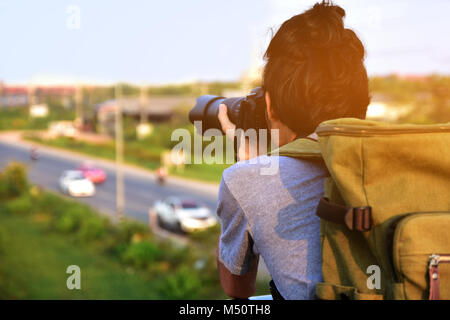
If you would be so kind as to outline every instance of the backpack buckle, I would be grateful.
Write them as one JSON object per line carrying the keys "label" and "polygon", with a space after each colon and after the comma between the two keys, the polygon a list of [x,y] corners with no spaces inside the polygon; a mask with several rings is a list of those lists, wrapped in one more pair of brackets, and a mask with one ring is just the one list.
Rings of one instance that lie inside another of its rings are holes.
{"label": "backpack buckle", "polygon": [[349,209],[346,214],[344,220],[346,225],[350,230],[361,231],[369,231],[372,227],[372,221],[371,206],[364,206],[362,207],[354,207]]}

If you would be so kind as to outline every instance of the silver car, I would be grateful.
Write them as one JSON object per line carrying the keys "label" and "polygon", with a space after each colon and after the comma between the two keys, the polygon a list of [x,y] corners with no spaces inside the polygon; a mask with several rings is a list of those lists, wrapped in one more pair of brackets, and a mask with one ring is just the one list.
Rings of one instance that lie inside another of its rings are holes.
{"label": "silver car", "polygon": [[177,197],[169,197],[164,200],[155,202],[154,206],[154,210],[156,214],[159,225],[180,231],[189,233],[198,230],[204,230],[217,224],[217,219],[211,212],[211,210],[194,200],[188,199],[181,199]]}

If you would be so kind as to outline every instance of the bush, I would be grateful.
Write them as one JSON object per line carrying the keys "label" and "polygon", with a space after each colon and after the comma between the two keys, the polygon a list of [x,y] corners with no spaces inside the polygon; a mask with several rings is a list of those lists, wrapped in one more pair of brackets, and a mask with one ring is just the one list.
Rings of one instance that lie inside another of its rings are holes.
{"label": "bush", "polygon": [[175,247],[170,243],[162,243],[161,248],[165,255],[165,260],[170,263],[173,267],[176,267],[186,263],[191,263],[194,257],[192,253],[188,248],[189,247],[183,247],[179,248]]}
{"label": "bush", "polygon": [[0,253],[2,253],[7,246],[7,233],[4,231],[2,226],[0,226]]}
{"label": "bush", "polygon": [[26,214],[30,213],[33,209],[33,205],[31,200],[30,197],[26,196],[21,196],[23,197],[15,198],[7,202],[6,207],[7,212],[12,213],[22,214]]}
{"label": "bush", "polygon": [[129,244],[132,240],[134,235],[139,234],[148,234],[149,230],[148,226],[142,223],[125,219],[121,221],[118,225],[117,232],[118,230],[118,240],[120,243],[124,243]]}
{"label": "bush", "polygon": [[24,193],[28,190],[28,183],[27,174],[25,166],[19,163],[15,162],[10,162],[0,175],[0,185],[2,185],[0,188],[0,196],[10,198],[19,196]]}
{"label": "bush", "polygon": [[203,285],[201,280],[198,274],[189,269],[184,267],[179,270],[174,274],[167,276],[164,281],[160,285],[158,290],[162,297],[162,299],[174,299],[178,300],[185,299],[197,299],[201,294]]}
{"label": "bush", "polygon": [[8,184],[6,180],[5,176],[3,172],[0,172],[0,199],[3,198],[7,198],[8,196]]}
{"label": "bush", "polygon": [[103,237],[107,233],[108,221],[104,218],[93,215],[93,213],[91,217],[85,218],[81,221],[81,225],[78,234],[79,239],[83,241],[95,240]]}
{"label": "bush", "polygon": [[54,194],[49,193],[45,193],[38,197],[37,207],[38,206],[41,211],[48,213],[52,215],[57,215],[59,216],[63,214],[68,206],[66,201],[64,201],[61,197]]}
{"label": "bush", "polygon": [[68,214],[64,214],[55,220],[54,227],[55,230],[61,232],[66,233],[70,233],[76,231],[78,228],[80,223],[79,219],[76,215]]}
{"label": "bush", "polygon": [[155,243],[150,242],[146,241],[142,241],[142,242],[130,244],[122,254],[122,258],[124,262],[130,264],[139,268],[147,267],[150,263],[157,261],[162,258],[163,255],[162,252]]}
{"label": "bush", "polygon": [[66,233],[76,233],[79,240],[86,241],[97,239],[102,237],[107,233],[108,221],[106,218],[95,215],[90,209],[84,206],[72,203],[70,204],[66,203],[64,207],[60,207],[60,213],[54,220],[53,225],[53,229],[59,232]]}
{"label": "bush", "polygon": [[83,218],[84,212],[84,208],[79,206],[69,206],[67,203],[65,211],[61,206],[60,209],[62,209],[57,217],[56,216],[53,223],[53,227],[55,231],[66,233],[76,232],[80,228],[81,222]]}

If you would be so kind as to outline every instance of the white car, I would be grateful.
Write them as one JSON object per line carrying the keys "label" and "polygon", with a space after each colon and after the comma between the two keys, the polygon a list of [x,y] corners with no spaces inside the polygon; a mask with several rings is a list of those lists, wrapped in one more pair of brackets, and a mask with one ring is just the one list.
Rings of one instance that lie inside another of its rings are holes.
{"label": "white car", "polygon": [[62,175],[59,180],[59,184],[62,191],[67,194],[74,197],[87,197],[95,195],[95,186],[90,180],[86,179],[82,171],[76,170],[67,170],[69,171],[64,171]]}
{"label": "white car", "polygon": [[155,201],[154,210],[157,216],[158,223],[162,226],[167,226],[171,228],[185,232],[192,232],[198,230],[204,230],[217,224],[217,220],[216,218],[207,207],[201,205],[194,200],[180,199],[176,197],[169,197],[162,201]]}

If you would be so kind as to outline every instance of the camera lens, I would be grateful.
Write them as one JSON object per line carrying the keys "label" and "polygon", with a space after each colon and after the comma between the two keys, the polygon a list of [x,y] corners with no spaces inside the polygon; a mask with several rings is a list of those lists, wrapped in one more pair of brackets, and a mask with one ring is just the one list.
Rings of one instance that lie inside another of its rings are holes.
{"label": "camera lens", "polygon": [[249,95],[245,97],[238,97],[226,98],[221,96],[205,95],[199,97],[196,104],[189,114],[189,120],[193,123],[196,121],[201,121],[201,128],[197,126],[197,132],[203,135],[207,129],[217,129],[222,132],[220,123],[218,119],[219,107],[220,104],[225,104],[227,107],[227,113],[229,118],[232,123],[236,124],[238,128],[243,128],[245,129],[252,128],[257,130],[267,128],[265,113],[266,107],[263,88],[259,87],[253,89]]}
{"label": "camera lens", "polygon": [[195,120],[196,121],[202,121],[202,129],[199,133],[203,134],[206,130],[211,129],[217,129],[221,130],[221,125],[218,119],[219,107],[220,104],[226,104],[228,111],[228,116],[231,122],[237,123],[239,116],[240,104],[245,98],[241,97],[231,98],[226,98],[218,96],[210,95],[203,95],[198,98],[196,104],[189,114],[189,119],[193,124]]}

